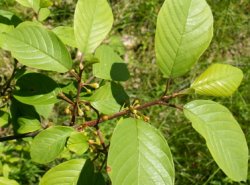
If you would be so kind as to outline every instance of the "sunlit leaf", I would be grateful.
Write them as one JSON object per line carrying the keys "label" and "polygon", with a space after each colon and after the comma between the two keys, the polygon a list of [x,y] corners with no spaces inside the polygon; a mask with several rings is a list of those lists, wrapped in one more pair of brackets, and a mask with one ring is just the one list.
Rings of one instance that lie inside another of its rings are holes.
{"label": "sunlit leaf", "polygon": [[49,31],[42,27],[33,25],[25,26],[20,25],[12,31],[5,34],[3,48],[7,50],[11,51],[12,55],[21,63],[27,66],[39,69],[60,72],[67,72],[72,66],[72,61],[70,55],[65,46],[57,37],[53,32]]}
{"label": "sunlit leaf", "polygon": [[16,85],[18,88],[14,92],[14,97],[19,101],[26,104],[35,105],[45,105],[52,104],[58,102],[57,95],[60,91],[59,87],[58,89],[58,84],[52,79],[47,76],[40,73],[27,73],[18,79]]}
{"label": "sunlit leaf", "polygon": [[[16,26],[23,21],[17,16],[13,13],[5,10],[0,10],[0,23],[6,25],[11,25]],[[2,32],[1,28],[0,31],[1,32]]]}
{"label": "sunlit leaf", "polygon": [[77,154],[78,155],[80,155],[87,151],[89,146],[88,141],[87,135],[86,137],[84,134],[85,133],[76,132],[72,132],[67,142],[67,148],[71,151]]}
{"label": "sunlit leaf", "polygon": [[65,44],[72,47],[76,48],[77,46],[74,33],[74,29],[72,27],[66,26],[61,26],[57,27],[52,30],[63,42]]}
{"label": "sunlit leaf", "polygon": [[81,171],[84,165],[85,161],[84,159],[73,159],[66,162],[60,164],[49,170],[42,178],[39,184],[40,185],[76,185],[78,179]]}
{"label": "sunlit leaf", "polygon": [[20,185],[14,180],[12,180],[4,177],[0,177],[0,185]]}
{"label": "sunlit leaf", "polygon": [[33,118],[23,117],[19,117],[17,120],[17,121],[19,125],[19,127],[17,131],[20,134],[22,134],[36,131],[42,128],[40,123],[39,120]]}
{"label": "sunlit leaf", "polygon": [[29,8],[33,8],[37,13],[40,7],[40,0],[16,0],[17,2],[24,6]]}
{"label": "sunlit leaf", "polygon": [[0,127],[2,127],[8,124],[9,116],[9,114],[7,112],[0,110]]}
{"label": "sunlit leaf", "polygon": [[39,10],[38,19],[39,21],[43,21],[48,18],[50,14],[50,10],[47,8],[42,8]]}
{"label": "sunlit leaf", "polygon": [[185,105],[184,110],[185,115],[192,123],[193,128],[205,138],[207,146],[217,164],[224,172],[228,177],[235,181],[244,181],[247,179],[248,165],[248,148],[246,140],[244,134],[241,129],[239,125],[235,119],[227,108],[215,102],[208,100],[197,100],[189,103]]}
{"label": "sunlit leaf", "polygon": [[159,131],[144,121],[129,118],[123,120],[118,123],[114,131],[111,141],[108,157],[108,171],[113,185],[127,185],[131,184],[136,185],[174,185],[174,166],[173,161],[169,147],[166,141]]}
{"label": "sunlit leaf", "polygon": [[78,0],[76,7],[74,18],[74,28],[77,45],[80,50],[85,54],[89,53],[93,53],[94,51],[100,44],[104,39],[111,29],[113,22],[113,18],[112,11],[107,1],[108,0]]}
{"label": "sunlit leaf", "polygon": [[53,111],[54,104],[50,104],[46,105],[35,105],[34,107],[37,113],[41,116],[42,116],[47,119],[51,114]]}
{"label": "sunlit leaf", "polygon": [[213,96],[228,96],[232,95],[239,86],[243,78],[243,74],[241,70],[238,68],[225,64],[214,64],[211,66],[204,72],[192,83],[191,88],[194,89],[197,94]]}
{"label": "sunlit leaf", "polygon": [[56,126],[47,129],[39,133],[34,139],[31,146],[31,156],[32,160],[38,163],[44,164],[53,161],[63,150],[67,139],[74,130],[73,128],[69,127],[60,126]]}
{"label": "sunlit leaf", "polygon": [[165,1],[160,11],[158,16],[156,33],[155,42],[157,63],[160,69],[165,77],[177,77],[182,75],[189,71],[193,65],[207,48],[212,38],[213,34],[213,17],[210,8],[205,0],[165,0]]}
{"label": "sunlit leaf", "polygon": [[93,73],[96,77],[108,80],[120,81],[124,81],[128,80],[129,76],[129,72],[128,71],[127,66],[124,62],[120,57],[119,55],[114,52],[112,48],[106,45],[101,45],[96,51],[95,56],[99,59],[99,63],[94,64],[93,67]]}

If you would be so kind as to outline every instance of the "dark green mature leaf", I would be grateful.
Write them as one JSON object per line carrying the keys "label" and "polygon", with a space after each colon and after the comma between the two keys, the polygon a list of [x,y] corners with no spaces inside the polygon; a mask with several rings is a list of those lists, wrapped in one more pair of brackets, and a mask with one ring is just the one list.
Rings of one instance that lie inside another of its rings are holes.
{"label": "dark green mature leaf", "polygon": [[131,184],[136,185],[174,185],[174,166],[173,161],[169,147],[166,141],[159,131],[144,121],[129,118],[123,120],[118,123],[115,129],[112,137],[109,151],[108,160],[109,175],[111,179],[113,185],[127,185]]}
{"label": "dark green mature leaf", "polygon": [[185,105],[184,110],[185,115],[192,123],[193,128],[205,138],[207,146],[217,164],[224,172],[228,177],[235,181],[244,181],[247,179],[248,165],[248,148],[246,140],[244,134],[241,129],[239,125],[230,112],[227,108],[215,102],[208,100],[197,100],[189,103]]}
{"label": "dark green mature leaf", "polygon": [[2,10],[0,10],[0,22],[1,24],[10,25],[16,26],[23,21],[13,13],[8,11]]}
{"label": "dark green mature leaf", "polygon": [[129,72],[127,68],[127,66],[117,53],[116,54],[112,48],[106,45],[101,45],[96,51],[95,56],[99,59],[99,63],[94,64],[93,67],[93,73],[96,77],[108,80],[121,81],[125,81],[129,79]]}
{"label": "dark green mature leaf", "polygon": [[72,27],[66,26],[61,26],[57,27],[52,30],[63,42],[65,44],[72,47],[76,48],[77,46],[74,33],[74,29]]}
{"label": "dark green mature leaf", "polygon": [[20,185],[14,180],[12,180],[5,177],[0,177],[0,185]]}
{"label": "dark green mature leaf", "polygon": [[32,160],[38,163],[44,164],[53,161],[63,150],[67,139],[74,130],[73,128],[69,127],[60,126],[56,126],[47,129],[39,133],[34,139],[31,146],[31,156]]}
{"label": "dark green mature leaf", "polygon": [[104,39],[111,29],[113,22],[113,18],[112,11],[107,1],[108,0],[78,0],[76,7],[74,18],[74,28],[76,39],[76,40],[79,50],[85,54],[89,53],[93,53],[94,51],[100,44]]}
{"label": "dark green mature leaf", "polygon": [[33,105],[45,105],[52,104],[58,102],[57,95],[60,91],[60,90],[56,82],[52,79],[47,76],[40,73],[27,73],[18,79],[16,85],[18,88],[18,90],[15,90],[14,95],[15,98],[19,101],[26,104]]}
{"label": "dark green mature leaf", "polygon": [[94,169],[94,165],[92,161],[88,160],[85,163],[83,168],[81,172],[78,180],[77,185],[104,185],[106,184],[104,179],[101,173],[95,173]]}
{"label": "dark green mature leaf", "polygon": [[90,97],[91,105],[101,112],[105,114],[112,114],[120,111],[123,106],[128,103],[129,99],[128,95],[126,93],[121,85],[113,82],[110,83],[108,82],[103,86],[101,87]]}
{"label": "dark green mature leaf", "polygon": [[193,65],[207,48],[212,38],[213,34],[213,17],[210,9],[208,5],[205,0],[165,0],[165,1],[160,11],[158,16],[156,33],[155,42],[157,63],[160,69],[165,77],[177,77],[182,75],[189,71]]}
{"label": "dark green mature leaf", "polygon": [[80,155],[84,153],[88,150],[89,145],[87,136],[84,135],[84,133],[78,132],[72,132],[67,142],[67,148],[71,151],[77,154],[78,155]]}
{"label": "dark green mature leaf", "polygon": [[7,123],[8,125],[9,115],[7,112],[0,110],[0,127],[2,127],[6,125]]}
{"label": "dark green mature leaf", "polygon": [[239,86],[243,78],[243,74],[241,70],[238,68],[225,64],[214,64],[211,66],[204,72],[192,83],[191,88],[194,89],[197,94],[213,96],[228,96],[232,95]]}
{"label": "dark green mature leaf", "polygon": [[76,185],[78,179],[81,171],[85,163],[85,160],[83,159],[73,159],[66,162],[62,163],[55,167],[49,170],[42,178],[39,184],[40,185]]}
{"label": "dark green mature leaf", "polygon": [[36,131],[42,128],[41,125],[40,121],[36,119],[31,117],[32,118],[26,117],[19,117],[17,120],[19,127],[17,131],[19,134],[23,134]]}
{"label": "dark green mature leaf", "polygon": [[70,55],[65,46],[58,38],[54,33],[43,28],[39,26],[31,25],[27,26],[26,22],[23,27],[22,24],[12,31],[5,34],[3,48],[7,50],[11,51],[12,55],[21,63],[27,66],[39,69],[60,72],[67,72],[72,66],[72,61]]}

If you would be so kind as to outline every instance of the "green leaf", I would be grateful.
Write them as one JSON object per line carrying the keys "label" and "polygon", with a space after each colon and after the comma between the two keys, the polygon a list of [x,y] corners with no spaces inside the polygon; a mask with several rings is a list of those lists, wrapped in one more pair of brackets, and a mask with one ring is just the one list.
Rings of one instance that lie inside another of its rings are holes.
{"label": "green leaf", "polygon": [[4,43],[3,47],[7,50],[11,51],[12,55],[21,63],[27,66],[32,67],[39,69],[59,72],[63,73],[68,71],[72,66],[72,61],[70,55],[65,46],[57,37],[53,32],[49,31],[44,28],[37,26],[30,25],[28,26],[20,26],[11,32],[5,34]]}
{"label": "green leaf", "polygon": [[127,67],[127,66],[117,53],[116,54],[112,48],[108,46],[104,45],[101,45],[96,51],[95,55],[99,60],[100,62],[93,65],[93,73],[96,77],[108,80],[121,81],[125,81],[129,79],[129,73]]}
{"label": "green leaf", "polygon": [[42,8],[39,10],[38,19],[39,21],[43,21],[48,18],[50,14],[50,10],[47,8]]}
{"label": "green leaf", "polygon": [[108,0],[78,0],[76,7],[74,18],[74,28],[77,45],[81,52],[85,54],[89,53],[93,53],[95,49],[99,46],[111,29],[112,27],[113,22],[113,18],[112,11],[107,1]]}
{"label": "green leaf", "polygon": [[128,95],[126,93],[121,85],[113,82],[109,83],[109,82],[95,91],[95,92],[90,98],[91,104],[92,106],[101,112],[105,114],[111,114],[116,113],[120,111],[124,105],[128,103],[129,99]]}
{"label": "green leaf", "polygon": [[211,66],[204,72],[192,83],[191,88],[194,89],[197,94],[213,96],[229,96],[233,94],[239,86],[243,78],[243,74],[241,70],[238,68],[225,64],[214,64]]}
{"label": "green leaf", "polygon": [[56,126],[47,129],[39,133],[34,139],[31,146],[31,157],[33,161],[43,164],[48,163],[54,160],[63,150],[67,139],[74,130],[73,128],[69,127],[60,126]]}
{"label": "green leaf", "polygon": [[66,26],[61,26],[54,28],[52,31],[61,39],[63,43],[74,48],[78,47],[77,46],[74,33],[74,29],[72,27]]}
{"label": "green leaf", "polygon": [[248,148],[246,140],[244,134],[241,129],[239,125],[235,119],[227,108],[215,102],[208,100],[197,100],[189,103],[185,105],[184,110],[185,115],[192,123],[193,128],[205,138],[207,146],[217,164],[224,172],[228,177],[235,181],[244,181],[247,179],[248,165]]}
{"label": "green leaf", "polygon": [[24,6],[29,8],[33,8],[37,13],[40,7],[40,0],[16,0],[17,2]]}
{"label": "green leaf", "polygon": [[106,184],[104,179],[101,173],[95,173],[94,166],[93,162],[91,160],[87,160],[85,163],[83,168],[81,172],[78,180],[77,185],[104,185]]}
{"label": "green leaf", "polygon": [[39,115],[44,117],[46,119],[50,116],[53,111],[54,104],[50,104],[46,105],[35,105],[34,107],[36,111]]}
{"label": "green leaf", "polygon": [[122,184],[127,185],[131,184],[136,185],[174,185],[174,166],[173,161],[169,147],[166,141],[159,131],[157,130],[149,124],[141,120],[131,119],[133,118],[129,118],[123,120],[118,123],[115,129],[111,140],[108,158],[109,175],[111,179],[113,185],[120,185]]}
{"label": "green leaf", "polygon": [[40,7],[42,8],[46,8],[53,5],[53,4],[52,0],[40,0]]}
{"label": "green leaf", "polygon": [[87,151],[89,146],[88,142],[88,138],[83,134],[85,133],[76,132],[72,132],[67,142],[67,148],[71,151],[77,154],[77,155],[81,155]]}
{"label": "green leaf", "polygon": [[19,101],[26,104],[33,105],[45,105],[52,104],[58,102],[57,95],[60,91],[60,89],[55,81],[47,76],[40,73],[28,73],[20,77],[16,83],[16,85],[18,89],[14,91],[14,97]]}
{"label": "green leaf", "polygon": [[7,178],[4,177],[0,177],[0,185],[19,185],[15,180],[11,180]]}
{"label": "green leaf", "polygon": [[26,117],[19,117],[17,120],[17,121],[19,125],[19,127],[17,131],[19,134],[23,134],[36,131],[42,128],[41,125],[40,121],[36,119],[31,117],[32,118]]}
{"label": "green leaf", "polygon": [[[13,13],[8,11],[2,10],[0,10],[0,22],[1,24],[10,25],[16,26],[20,23],[23,21],[17,16]],[[0,31],[1,32],[2,32],[1,28]]]}
{"label": "green leaf", "polygon": [[0,110],[0,127],[2,127],[8,124],[9,116],[9,114],[7,112]]}
{"label": "green leaf", "polygon": [[85,160],[83,159],[73,159],[66,162],[62,163],[55,167],[49,170],[42,178],[39,184],[40,185],[76,185],[80,173],[82,169],[85,162]]}
{"label": "green leaf", "polygon": [[193,65],[207,48],[208,47],[213,35],[213,18],[212,13],[208,5],[205,0],[165,0],[165,1],[160,11],[158,16],[156,33],[155,40],[155,46],[157,62],[158,65],[165,77],[177,77],[182,75],[189,71]]}

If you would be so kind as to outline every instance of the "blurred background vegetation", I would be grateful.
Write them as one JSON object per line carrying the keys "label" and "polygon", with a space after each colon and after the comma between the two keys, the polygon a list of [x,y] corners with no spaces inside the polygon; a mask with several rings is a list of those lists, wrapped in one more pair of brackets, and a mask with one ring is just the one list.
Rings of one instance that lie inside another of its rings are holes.
{"label": "blurred background vegetation", "polygon": [[[180,78],[174,80],[171,85],[170,91],[174,91],[186,87],[201,73],[211,64],[217,62],[230,64],[238,67],[242,69],[244,73],[244,79],[238,91],[232,96],[228,98],[215,99],[229,108],[233,113],[235,117],[241,125],[249,144],[250,144],[250,131],[249,127],[250,121],[250,42],[250,0],[207,0],[212,9],[214,16],[214,37],[209,48],[200,59],[191,72]],[[109,43],[124,59],[128,65],[131,75],[130,80],[124,84],[127,91],[132,98],[138,98],[142,103],[159,97],[165,90],[166,79],[164,79],[155,64],[154,39],[157,15],[160,8],[164,0],[109,0],[112,7],[115,19],[114,28],[105,42]],[[247,183],[233,183],[226,177],[213,160],[205,145],[205,140],[193,130],[190,123],[183,117],[182,113],[175,110],[164,107],[153,107],[142,112],[151,118],[151,123],[161,130],[167,139],[171,149],[174,158],[176,173],[176,185],[211,185],[250,184],[250,174]],[[9,175],[9,177],[15,179],[22,185],[33,185],[37,184],[38,180],[54,163],[46,166],[34,164],[30,159],[29,154],[29,145],[21,142],[9,142],[7,143],[0,143],[0,175]],[[49,27],[53,27],[61,25],[73,25],[73,17],[76,0],[57,0],[51,8],[51,15],[45,23]],[[14,0],[0,0],[0,9],[8,10],[14,12],[25,20],[32,20],[34,15],[32,11],[16,4]],[[0,52],[0,77],[3,78],[10,73],[11,66],[5,52]],[[195,95],[176,100],[176,103],[180,105],[197,98],[208,98]],[[63,112],[63,105],[56,105],[55,112],[59,111],[58,120],[65,120],[66,118]],[[109,124],[103,123],[102,128],[106,137],[110,137],[112,130]]]}

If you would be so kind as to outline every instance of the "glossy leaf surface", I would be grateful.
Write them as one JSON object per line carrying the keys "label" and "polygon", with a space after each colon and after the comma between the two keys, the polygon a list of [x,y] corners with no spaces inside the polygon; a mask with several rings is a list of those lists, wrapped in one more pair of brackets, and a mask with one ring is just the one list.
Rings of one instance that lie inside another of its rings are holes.
{"label": "glossy leaf surface", "polygon": [[36,119],[31,117],[32,118],[26,117],[19,117],[17,120],[19,127],[17,131],[19,134],[23,134],[36,131],[42,128],[41,125],[40,121]]}
{"label": "glossy leaf surface", "polygon": [[245,181],[247,177],[248,167],[248,149],[246,140],[244,134],[241,129],[239,125],[235,119],[227,108],[215,102],[208,100],[197,100],[189,103],[185,105],[184,110],[185,115],[192,123],[193,128],[200,134],[205,138],[207,146],[214,159],[218,165],[224,172],[228,177],[235,181]]}
{"label": "glossy leaf surface", "polygon": [[89,53],[93,53],[94,51],[100,44],[104,39],[111,29],[113,22],[113,18],[112,11],[107,1],[108,0],[78,0],[76,7],[74,18],[74,28],[77,45],[80,50],[81,51],[85,54]]}
{"label": "glossy leaf surface", "polygon": [[115,129],[112,137],[109,151],[108,160],[109,175],[111,179],[113,185],[126,185],[130,184],[137,185],[174,185],[174,166],[173,161],[169,147],[166,141],[159,131],[147,123],[141,120],[137,120],[132,118],[128,118],[123,120],[118,123]]}
{"label": "glossy leaf surface", "polygon": [[125,104],[129,101],[129,97],[128,96],[121,85],[116,83],[108,83],[101,87],[90,97],[91,105],[101,112],[105,114],[111,114],[119,112]]}
{"label": "glossy leaf surface", "polygon": [[213,96],[229,96],[233,94],[239,86],[243,78],[243,74],[241,70],[238,68],[225,64],[214,64],[211,66],[204,72],[192,83],[191,88],[194,89],[197,94]]}
{"label": "glossy leaf surface", "polygon": [[39,184],[40,185],[76,185],[78,179],[81,171],[84,165],[85,161],[84,159],[73,159],[66,162],[60,164],[49,170],[42,178]]}
{"label": "glossy leaf surface", "polygon": [[93,67],[93,73],[96,77],[108,80],[121,81],[125,81],[129,79],[129,72],[127,68],[127,66],[118,54],[115,53],[112,48],[106,45],[101,45],[96,51],[95,56],[99,59],[99,63],[94,64]]}
{"label": "glossy leaf surface", "polygon": [[56,126],[47,129],[39,133],[34,139],[31,146],[31,156],[32,160],[38,163],[44,164],[53,161],[63,150],[67,139],[74,130],[73,128],[69,127],[60,126]]}
{"label": "glossy leaf surface", "polygon": [[72,27],[66,26],[61,26],[57,27],[52,30],[63,42],[65,44],[72,47],[76,48],[77,46],[74,33],[74,29]]}
{"label": "glossy leaf surface", "polygon": [[60,91],[56,82],[52,79],[47,76],[40,73],[27,73],[18,79],[16,85],[19,89],[14,92],[14,97],[19,101],[26,104],[33,105],[45,105],[52,104],[58,102],[57,95]]}
{"label": "glossy leaf surface", "polygon": [[213,17],[210,8],[205,0],[165,0],[165,1],[160,11],[158,16],[156,33],[155,40],[155,46],[157,62],[158,65],[165,77],[177,77],[182,75],[189,71],[193,65],[207,48],[212,38],[213,34]]}
{"label": "glossy leaf surface", "polygon": [[86,137],[84,134],[85,133],[76,132],[72,132],[67,142],[67,148],[71,151],[77,154],[78,155],[80,155],[87,151],[89,146],[88,141],[87,135]]}
{"label": "glossy leaf surface", "polygon": [[39,26],[29,25],[30,26],[24,25],[26,26],[22,25],[17,28],[9,33],[5,34],[4,43],[3,47],[7,50],[11,51],[12,55],[21,63],[27,66],[32,67],[38,69],[53,71],[60,72],[66,72],[70,69],[72,65],[72,61],[69,53],[64,45],[53,32],[47,30]]}

